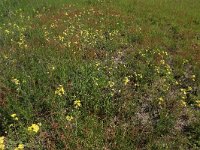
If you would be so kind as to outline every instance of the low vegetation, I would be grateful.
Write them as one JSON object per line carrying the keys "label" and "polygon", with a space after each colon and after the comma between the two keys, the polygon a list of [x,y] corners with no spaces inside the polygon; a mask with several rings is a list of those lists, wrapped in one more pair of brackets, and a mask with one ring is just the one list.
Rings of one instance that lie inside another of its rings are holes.
{"label": "low vegetation", "polygon": [[0,0],[0,150],[6,149],[11,150],[34,149],[41,150],[66,149],[109,150],[120,149],[124,150],[139,149],[200,149],[200,68],[200,2],[196,0],[173,1],[169,0],[164,1],[158,0],[79,0],[55,0]]}

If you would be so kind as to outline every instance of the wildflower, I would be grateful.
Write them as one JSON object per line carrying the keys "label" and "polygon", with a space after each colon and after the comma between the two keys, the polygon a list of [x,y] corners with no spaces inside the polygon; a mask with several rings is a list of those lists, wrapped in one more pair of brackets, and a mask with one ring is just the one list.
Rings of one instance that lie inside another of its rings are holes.
{"label": "wildflower", "polygon": [[62,85],[59,85],[56,90],[55,93],[57,95],[61,96],[65,94],[65,91]]}
{"label": "wildflower", "polygon": [[36,134],[39,130],[39,126],[37,124],[33,124],[29,127],[28,128],[29,133],[30,132],[35,132]]}
{"label": "wildflower", "polygon": [[165,60],[161,60],[160,63],[164,65],[165,64]]}
{"label": "wildflower", "polygon": [[10,128],[14,126],[15,125],[11,124],[9,126]]}
{"label": "wildflower", "polygon": [[67,115],[66,117],[67,121],[72,121],[73,120],[73,116]]}
{"label": "wildflower", "polygon": [[128,85],[126,84],[130,81],[128,77],[125,77],[124,80],[123,80],[125,85]]}
{"label": "wildflower", "polygon": [[156,67],[155,70],[157,73],[160,73],[159,67]]}
{"label": "wildflower", "polygon": [[53,23],[49,26],[52,28],[56,27],[55,26]]}
{"label": "wildflower", "polygon": [[196,106],[199,107],[200,107],[200,100],[197,100],[196,102]]}
{"label": "wildflower", "polygon": [[112,87],[116,84],[114,82],[110,81],[108,83],[110,87]]}
{"label": "wildflower", "polygon": [[11,33],[10,32],[10,31],[6,29],[5,32],[7,34]]}
{"label": "wildflower", "polygon": [[14,78],[13,77],[11,81],[16,85],[19,85],[20,83],[18,79]]}
{"label": "wildflower", "polygon": [[101,64],[99,62],[96,62],[95,66],[97,67]]}
{"label": "wildflower", "polygon": [[142,74],[138,74],[139,78],[143,79],[141,78],[143,78]]}
{"label": "wildflower", "polygon": [[186,99],[186,96],[183,96],[180,98],[185,99]]}
{"label": "wildflower", "polygon": [[0,139],[0,150],[4,150],[5,148],[4,140],[4,136],[1,136]]}
{"label": "wildflower", "polygon": [[0,143],[1,145],[4,141],[4,136],[1,136],[0,139]]}
{"label": "wildflower", "polygon": [[17,115],[15,113],[11,115],[12,118],[17,121],[18,119]]}
{"label": "wildflower", "polygon": [[64,37],[63,36],[59,36],[59,40],[63,42],[64,41]]}
{"label": "wildflower", "polygon": [[157,100],[159,100],[159,103],[157,104],[161,105],[164,101],[165,100],[161,97]]}
{"label": "wildflower", "polygon": [[196,77],[197,76],[193,75],[191,76],[191,77],[194,82]]}
{"label": "wildflower", "polygon": [[95,79],[94,83],[97,87],[99,85],[97,81],[99,80],[96,81]]}
{"label": "wildflower", "polygon": [[181,92],[183,92],[184,95],[188,94],[186,93],[186,89],[181,89],[180,88]]}
{"label": "wildflower", "polygon": [[17,148],[13,149],[16,150],[23,150],[24,148],[24,144],[19,144]]}
{"label": "wildflower", "polygon": [[192,87],[190,85],[188,88],[188,91],[192,91]]}
{"label": "wildflower", "polygon": [[74,103],[75,108],[77,108],[81,107],[81,101],[79,100],[75,100]]}
{"label": "wildflower", "polygon": [[[114,96],[114,92],[111,92],[110,95],[112,98]],[[113,89],[112,88],[112,90],[113,90]]]}
{"label": "wildflower", "polygon": [[12,114],[11,117],[14,117],[12,118],[16,117],[16,114]]}
{"label": "wildflower", "polygon": [[167,74],[170,75],[171,73],[172,72],[168,71]]}
{"label": "wildflower", "polygon": [[53,71],[57,68],[53,65],[51,65],[49,68],[49,70]]}
{"label": "wildflower", "polygon": [[181,100],[181,105],[185,107],[187,106],[185,101],[183,100]]}

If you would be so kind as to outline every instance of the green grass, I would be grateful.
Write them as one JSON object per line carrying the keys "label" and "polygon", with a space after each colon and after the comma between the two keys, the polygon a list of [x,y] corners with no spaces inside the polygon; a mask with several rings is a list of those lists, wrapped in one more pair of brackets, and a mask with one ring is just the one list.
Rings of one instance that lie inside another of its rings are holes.
{"label": "green grass", "polygon": [[[59,149],[92,149],[98,149],[102,150],[117,149],[127,150],[136,149],[200,149],[200,143],[200,83],[200,16],[199,12],[200,4],[199,0],[188,0],[178,1],[167,0],[163,1],[157,0],[73,0],[25,0],[1,0],[0,5],[0,138],[0,150],[4,148],[10,150],[17,148],[20,144],[24,144],[24,149]],[[39,127],[38,131],[30,131],[31,124]]]}

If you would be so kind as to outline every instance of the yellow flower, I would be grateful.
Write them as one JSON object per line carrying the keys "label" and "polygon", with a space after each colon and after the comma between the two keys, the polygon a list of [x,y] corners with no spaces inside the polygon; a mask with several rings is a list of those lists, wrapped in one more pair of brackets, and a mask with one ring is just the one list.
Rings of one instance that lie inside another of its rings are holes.
{"label": "yellow flower", "polygon": [[116,84],[114,82],[110,81],[108,83],[110,87],[112,87]]}
{"label": "yellow flower", "polygon": [[200,107],[200,100],[197,100],[196,102],[196,106],[199,107]]}
{"label": "yellow flower", "polygon": [[181,100],[181,105],[185,107],[187,106],[187,103],[183,100]]}
{"label": "yellow flower", "polygon": [[164,101],[165,100],[161,97],[157,100],[159,100],[158,104],[161,105]]}
{"label": "yellow flower", "polygon": [[17,121],[18,119],[17,115],[15,113],[11,115],[12,118]]}
{"label": "yellow flower", "polygon": [[59,35],[59,40],[63,42],[64,41],[64,37]]}
{"label": "yellow flower", "polygon": [[4,150],[5,149],[5,145],[4,144],[0,144],[0,150]]}
{"label": "yellow flower", "polygon": [[101,64],[99,62],[96,62],[95,66],[97,67]]}
{"label": "yellow flower", "polygon": [[65,94],[65,91],[62,85],[59,85],[56,90],[55,93],[57,95],[61,96]]}
{"label": "yellow flower", "polygon": [[66,117],[67,121],[72,121],[73,120],[73,116],[67,115]]}
{"label": "yellow flower", "polygon": [[74,103],[75,108],[77,108],[81,107],[81,101],[79,100],[75,100]]}
{"label": "yellow flower", "polygon": [[196,78],[196,76],[194,75],[192,75],[192,78]]}
{"label": "yellow flower", "polygon": [[188,89],[188,91],[191,91],[192,89],[193,88],[189,86]]}
{"label": "yellow flower", "polygon": [[32,124],[29,128],[28,126],[28,131],[37,133],[39,130],[39,126],[36,124]]}
{"label": "yellow flower", "polygon": [[124,80],[123,80],[125,85],[128,85],[126,84],[130,81],[128,77],[125,77]]}
{"label": "yellow flower", "polygon": [[17,148],[13,149],[16,150],[23,150],[24,148],[24,144],[19,144]]}
{"label": "yellow flower", "polygon": [[184,96],[185,95],[187,94],[186,89],[181,89],[180,89],[182,93],[183,91]]}
{"label": "yellow flower", "polygon": [[186,99],[186,97],[184,96],[180,97],[183,99]]}
{"label": "yellow flower", "polygon": [[4,140],[4,136],[1,136],[0,139],[0,150],[4,150],[5,148]]}
{"label": "yellow flower", "polygon": [[161,60],[160,63],[164,65],[165,64],[165,60]]}
{"label": "yellow flower", "polygon": [[194,82],[196,77],[197,76],[193,75],[191,76],[191,77]]}
{"label": "yellow flower", "polygon": [[11,81],[16,85],[19,85],[20,83],[18,79],[14,78],[13,77]]}
{"label": "yellow flower", "polygon": [[12,114],[11,117],[13,117],[13,118],[17,116],[16,114]]}
{"label": "yellow flower", "polygon": [[10,128],[14,126],[15,125],[11,124],[9,126]]}
{"label": "yellow flower", "polygon": [[10,32],[10,31],[6,29],[5,32],[7,34],[11,33]]}
{"label": "yellow flower", "polygon": [[0,144],[4,143],[4,136],[1,136],[0,139]]}

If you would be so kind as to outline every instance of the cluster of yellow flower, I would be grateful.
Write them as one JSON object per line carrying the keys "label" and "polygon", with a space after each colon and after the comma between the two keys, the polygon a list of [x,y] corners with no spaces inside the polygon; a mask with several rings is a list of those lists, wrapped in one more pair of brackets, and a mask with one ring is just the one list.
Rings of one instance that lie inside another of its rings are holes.
{"label": "cluster of yellow flower", "polygon": [[15,113],[10,116],[14,119],[12,120],[16,120],[17,121],[18,119],[17,115]]}
{"label": "cluster of yellow flower", "polygon": [[[2,136],[0,138],[0,150],[4,150],[5,149],[5,145],[4,142],[5,138],[6,137]],[[18,146],[13,150],[23,150],[24,148],[24,144],[20,143],[22,144],[18,144]]]}
{"label": "cluster of yellow flower", "polygon": [[143,75],[139,73],[135,72],[134,71],[134,76],[139,79],[142,79],[143,77]]}
{"label": "cluster of yellow flower", "polygon": [[127,85],[129,82],[130,81],[128,77],[125,77],[123,81],[124,81],[124,85]]}
{"label": "cluster of yellow flower", "polygon": [[31,132],[37,133],[39,130],[39,125],[37,124],[32,124],[32,125],[28,127],[28,131]]}
{"label": "cluster of yellow flower", "polygon": [[79,100],[75,100],[74,103],[75,108],[77,108],[81,107],[81,101]]}
{"label": "cluster of yellow flower", "polygon": [[158,100],[158,104],[161,105],[163,104],[164,100],[161,96]]}
{"label": "cluster of yellow flower", "polygon": [[193,75],[191,77],[192,81],[195,81],[196,77],[197,76]]}
{"label": "cluster of yellow flower", "polygon": [[72,121],[74,119],[73,116],[69,115],[67,115],[66,118],[67,121]]}
{"label": "cluster of yellow flower", "polygon": [[[82,105],[80,100],[78,99],[76,100],[75,100],[73,104],[76,109],[80,108]],[[71,115],[67,115],[66,118],[67,121],[71,121],[75,118]]]}
{"label": "cluster of yellow flower", "polygon": [[[31,133],[37,133],[38,132],[40,127],[38,126],[42,124],[32,124],[32,125],[28,127],[28,131]],[[4,150],[5,148],[4,140],[4,136],[3,136],[1,137],[0,138],[0,150]],[[24,148],[24,144],[21,143],[19,144],[18,145],[14,150],[23,150]],[[13,120],[17,120],[16,121],[20,119],[18,118],[16,113],[14,113],[10,115],[13,119]],[[9,125],[12,126],[13,126],[13,124]]]}
{"label": "cluster of yellow flower", "polygon": [[24,148],[24,144],[18,144],[18,148],[17,146],[14,150],[23,150]]}
{"label": "cluster of yellow flower", "polygon": [[55,93],[57,95],[61,96],[65,94],[65,91],[63,86],[61,85],[59,85],[56,90]]}
{"label": "cluster of yellow flower", "polygon": [[19,85],[20,83],[20,81],[18,79],[14,78],[11,79],[11,80],[15,85]]}
{"label": "cluster of yellow flower", "polygon": [[172,74],[172,70],[170,66],[171,65],[166,64],[165,69],[166,67],[167,74],[170,75]]}
{"label": "cluster of yellow flower", "polygon": [[165,65],[165,60],[162,59],[160,62],[162,65]]}
{"label": "cluster of yellow flower", "polygon": [[4,140],[4,136],[1,136],[0,139],[0,150],[4,150],[5,148]]}
{"label": "cluster of yellow flower", "polygon": [[[28,131],[37,133],[39,130],[39,125],[41,124],[32,124],[29,128],[28,126]],[[13,120],[17,120],[16,121],[20,119],[18,118],[16,113],[14,113],[10,115],[13,119]]]}
{"label": "cluster of yellow flower", "polygon": [[187,103],[183,100],[180,101],[182,106],[186,107],[187,105]]}
{"label": "cluster of yellow flower", "polygon": [[200,107],[200,100],[197,100],[196,102],[196,106]]}
{"label": "cluster of yellow flower", "polygon": [[113,81],[108,81],[108,84],[111,89],[115,84]]}
{"label": "cluster of yellow flower", "polygon": [[187,91],[186,89],[180,89],[180,91],[181,91],[183,95],[182,94],[182,99],[186,99]]}
{"label": "cluster of yellow flower", "polygon": [[20,37],[18,42],[17,42],[20,48],[25,48],[25,50],[28,46],[26,43],[26,38],[24,34],[22,33],[20,33]]}

